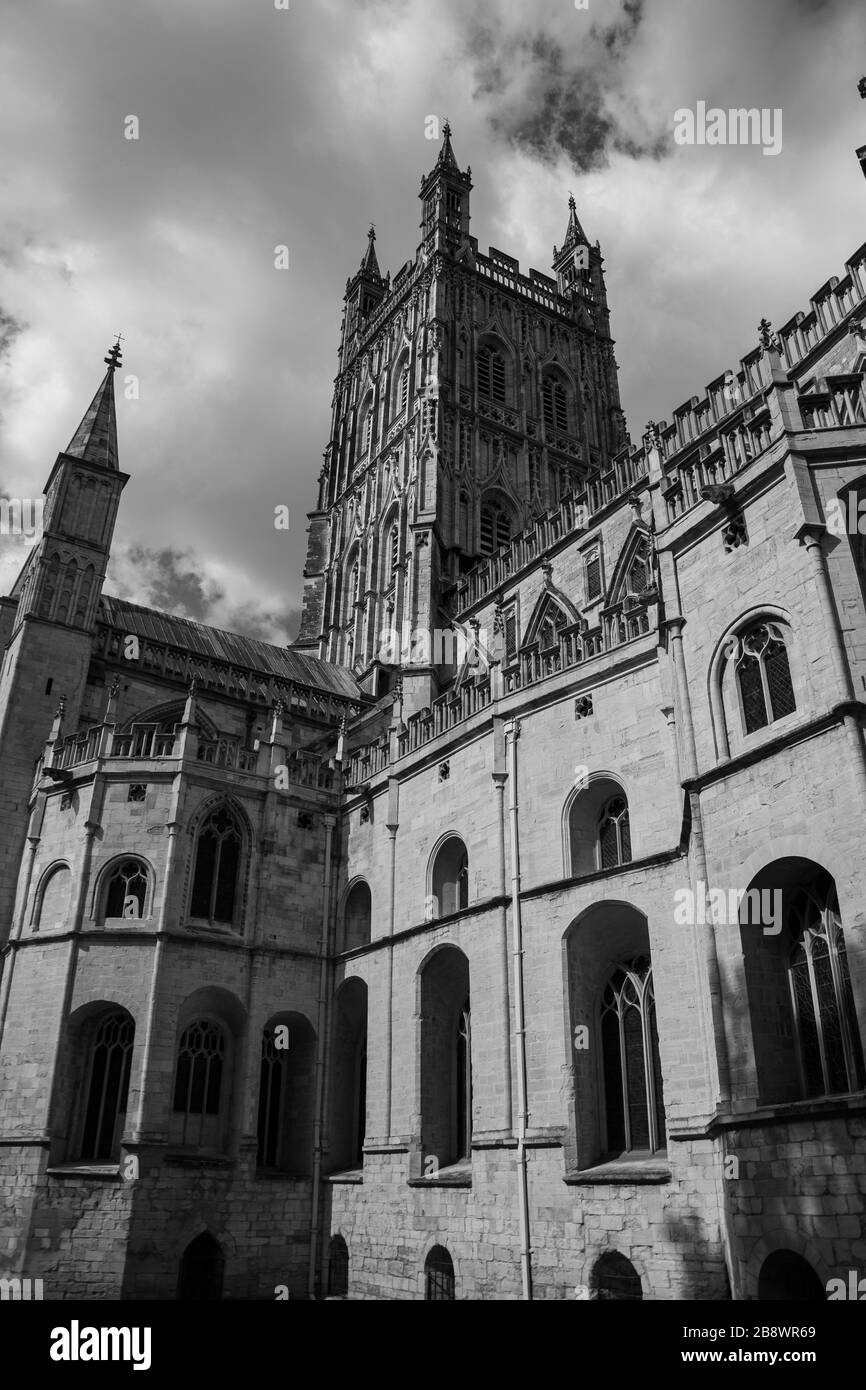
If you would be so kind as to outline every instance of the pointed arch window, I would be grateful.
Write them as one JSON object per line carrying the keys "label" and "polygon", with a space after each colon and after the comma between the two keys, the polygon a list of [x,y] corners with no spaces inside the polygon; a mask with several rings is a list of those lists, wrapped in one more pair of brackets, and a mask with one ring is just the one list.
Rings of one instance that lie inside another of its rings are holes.
{"label": "pointed arch window", "polygon": [[238,914],[238,887],[242,842],[242,836],[236,820],[227,807],[222,806],[213,810],[204,822],[198,835],[191,904],[191,917],[205,920],[212,925],[235,925]]}
{"label": "pointed arch window", "polygon": [[598,828],[598,840],[599,868],[608,869],[631,862],[631,847],[629,813],[627,801],[624,796],[619,795],[612,798],[604,804],[599,815]]}
{"label": "pointed arch window", "polygon": [[399,382],[398,413],[401,414],[407,410],[409,401],[409,392],[410,376],[408,364],[402,370]]}
{"label": "pointed arch window", "polygon": [[558,647],[561,634],[570,622],[568,616],[558,604],[549,601],[543,613],[537,631],[537,639],[540,650],[544,651]]}
{"label": "pointed arch window", "polygon": [[543,416],[546,430],[564,433],[568,432],[568,420],[567,395],[564,383],[556,377],[548,376],[544,378],[542,390],[543,402]]}
{"label": "pointed arch window", "polygon": [[119,862],[107,880],[104,915],[109,918],[137,919],[144,916],[148,884],[148,867],[139,860],[129,859]]}
{"label": "pointed arch window", "polygon": [[329,1246],[328,1279],[328,1297],[333,1298],[347,1298],[349,1286],[349,1253],[345,1239],[340,1235],[336,1235],[331,1238]]}
{"label": "pointed arch window", "polygon": [[79,1158],[85,1161],[117,1161],[125,1119],[135,1027],[133,1019],[125,1010],[114,1010],[103,1017],[96,1028],[91,1050],[82,1135]]}
{"label": "pointed arch window", "polygon": [[458,1016],[455,1041],[456,1093],[456,1145],[457,1161],[471,1158],[472,1112],[471,1029],[470,1001],[467,996]]}
{"label": "pointed arch window", "polygon": [[58,582],[60,563],[58,555],[54,553],[46,564],[44,574],[42,592],[39,603],[38,616],[46,618],[50,616]]}
{"label": "pointed arch window", "polygon": [[604,1087],[608,1153],[613,1154],[636,1151],[656,1151],[666,1142],[662,1085],[651,965],[648,957],[640,957],[616,969],[603,993],[601,1023]]}
{"label": "pointed arch window", "polygon": [[226,1040],[224,1031],[217,1023],[206,1018],[200,1018],[191,1023],[182,1034],[177,1056],[172,1113],[183,1116],[181,1142],[201,1144],[213,1126],[207,1126],[206,1117],[217,1117],[220,1113],[226,1055]]}
{"label": "pointed arch window", "polygon": [[492,346],[486,345],[481,348],[478,356],[477,377],[478,393],[491,400],[504,403],[506,398],[505,362],[503,356]]}
{"label": "pointed arch window", "polygon": [[787,648],[779,624],[763,621],[751,625],[740,635],[735,660],[736,675],[745,730],[748,735],[793,712],[796,707]]}
{"label": "pointed arch window", "polygon": [[372,438],[373,416],[372,409],[368,406],[364,418],[362,436],[362,456],[369,456]]}
{"label": "pointed arch window", "polygon": [[487,556],[510,543],[512,526],[510,514],[500,503],[488,501],[482,505],[480,523],[481,552]]}
{"label": "pointed arch window", "polygon": [[399,561],[399,526],[396,520],[392,523],[389,534],[388,549],[389,577],[389,583],[394,583],[396,578]]}
{"label": "pointed arch window", "polygon": [[790,924],[795,940],[788,967],[803,1090],[806,1097],[844,1093],[859,1089],[863,1084],[863,1058],[836,890],[829,878],[825,885],[801,888],[791,907]]}
{"label": "pointed arch window", "polygon": [[595,548],[586,553],[584,560],[586,600],[590,602],[600,597],[602,590],[601,555],[599,549]]}
{"label": "pointed arch window", "polygon": [[629,567],[626,583],[626,591],[636,595],[642,595],[652,587],[652,575],[648,543],[644,541],[639,547]]}

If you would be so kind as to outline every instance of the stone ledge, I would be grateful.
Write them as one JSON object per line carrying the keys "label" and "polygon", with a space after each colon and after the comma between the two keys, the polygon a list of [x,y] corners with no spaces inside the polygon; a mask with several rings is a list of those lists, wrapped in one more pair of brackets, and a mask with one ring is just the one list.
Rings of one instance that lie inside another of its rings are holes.
{"label": "stone ledge", "polygon": [[358,1185],[363,1184],[363,1170],[352,1170],[351,1171],[341,1172],[325,1175],[323,1181],[334,1184],[354,1184]]}
{"label": "stone ledge", "polygon": [[49,1166],[46,1170],[48,1177],[69,1178],[76,1178],[94,1181],[123,1182],[119,1164],[102,1164],[84,1163]]}
{"label": "stone ledge", "polygon": [[666,1163],[652,1160],[639,1161],[616,1161],[599,1165],[590,1169],[567,1172],[564,1177],[564,1182],[568,1185],[644,1185],[663,1184],[671,1181],[671,1169]]}

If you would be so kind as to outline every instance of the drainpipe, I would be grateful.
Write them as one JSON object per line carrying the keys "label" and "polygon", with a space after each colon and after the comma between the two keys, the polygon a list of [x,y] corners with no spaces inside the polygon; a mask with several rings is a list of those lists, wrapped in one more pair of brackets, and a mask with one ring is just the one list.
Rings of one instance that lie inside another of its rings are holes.
{"label": "drainpipe", "polygon": [[516,741],[520,730],[519,720],[511,720],[505,730],[508,763],[512,917],[513,933],[515,1028],[518,1092],[518,1120],[517,1145],[522,1299],[532,1301],[531,1255],[526,1154],[527,1102],[526,1052],[525,1039],[523,956],[519,856]]}
{"label": "drainpipe", "polygon": [[317,1019],[318,1039],[316,1066],[315,1109],[314,1116],[311,1232],[308,1274],[308,1294],[310,1301],[315,1299],[317,1254],[321,1222],[319,1205],[322,1153],[322,1108],[324,1089],[328,988],[329,956],[332,944],[330,940],[330,915],[332,846],[335,816],[325,815],[325,843],[321,940],[321,965]]}
{"label": "drainpipe", "polygon": [[[501,1120],[502,1129],[510,1133],[513,1127],[513,1112],[510,1017],[508,940],[508,919],[507,908],[504,904],[498,911],[501,946],[499,970],[499,1004],[502,1022],[503,1072],[504,1093]],[[493,778],[496,794],[498,835],[498,895],[504,899],[506,895],[506,831],[505,786],[508,777],[506,764],[503,720],[494,719],[494,749],[495,767]]]}

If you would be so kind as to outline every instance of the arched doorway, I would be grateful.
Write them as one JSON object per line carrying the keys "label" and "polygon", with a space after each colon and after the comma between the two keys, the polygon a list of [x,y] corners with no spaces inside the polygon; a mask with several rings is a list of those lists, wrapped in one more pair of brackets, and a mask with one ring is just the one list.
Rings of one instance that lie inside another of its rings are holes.
{"label": "arched doorway", "polygon": [[642,1291],[640,1278],[630,1261],[618,1252],[607,1252],[596,1262],[591,1279],[591,1296],[593,1300],[606,1301],[642,1301]]}
{"label": "arched doorway", "polygon": [[762,1301],[825,1301],[826,1292],[813,1268],[804,1258],[792,1251],[781,1249],[770,1254],[762,1265],[758,1280],[758,1299]]}
{"label": "arched doorway", "polygon": [[187,1245],[181,1260],[177,1296],[182,1301],[220,1300],[222,1296],[224,1265],[224,1256],[219,1242],[208,1232],[203,1232]]}

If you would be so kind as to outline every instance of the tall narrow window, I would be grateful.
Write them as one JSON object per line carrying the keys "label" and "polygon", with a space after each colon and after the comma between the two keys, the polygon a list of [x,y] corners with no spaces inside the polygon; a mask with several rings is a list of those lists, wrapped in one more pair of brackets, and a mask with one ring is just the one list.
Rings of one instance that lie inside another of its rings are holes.
{"label": "tall narrow window", "polygon": [[373,415],[372,409],[368,407],[364,420],[362,439],[362,455],[367,456],[370,450],[372,435]]}
{"label": "tall narrow window", "polygon": [[429,1253],[425,1262],[425,1301],[455,1301],[455,1280],[453,1263],[449,1253],[444,1247],[435,1246]]}
{"label": "tall narrow window", "polygon": [[611,1155],[638,1150],[656,1152],[665,1142],[663,1100],[651,966],[648,958],[641,957],[618,969],[609,981],[603,995],[601,1025],[605,1103],[607,1122],[607,1147]]}
{"label": "tall narrow window", "polygon": [[803,1092],[806,1097],[843,1093],[859,1089],[863,1084],[863,1058],[844,939],[835,888],[829,879],[812,887],[801,889],[792,904],[789,922],[795,943],[789,962],[789,977],[799,1051]]}
{"label": "tall narrow window", "polygon": [[543,386],[543,413],[545,426],[548,431],[555,430],[564,433],[568,431],[567,395],[564,384],[555,378],[549,376],[544,379]]}
{"label": "tall narrow window", "polygon": [[456,1143],[458,1160],[469,1158],[471,1154],[472,1110],[470,1011],[468,997],[460,1011],[457,1024],[455,1053],[456,1071]]}
{"label": "tall narrow window", "polygon": [[237,912],[237,891],[240,862],[241,836],[236,821],[226,807],[218,807],[208,816],[201,829],[198,839],[191,905],[191,916],[205,920],[211,924],[234,924]]}
{"label": "tall narrow window", "polygon": [[389,583],[394,583],[396,577],[399,560],[399,527],[396,522],[392,524],[389,536]]}
{"label": "tall narrow window", "polygon": [[751,733],[793,712],[796,708],[787,650],[778,624],[760,621],[744,631],[739,638],[739,654],[736,660],[736,672],[746,733]]}
{"label": "tall narrow window", "polygon": [[482,506],[480,524],[481,552],[487,555],[508,544],[511,538],[511,518],[507,511],[501,506],[496,503],[487,502]]}
{"label": "tall narrow window", "polygon": [[398,413],[401,414],[407,410],[409,399],[409,389],[410,375],[408,365],[403,370],[400,378],[399,391],[399,400]]}
{"label": "tall narrow window", "polygon": [[119,863],[113,871],[107,883],[105,906],[105,917],[110,918],[136,919],[143,917],[147,890],[147,867],[139,860],[124,860]]}
{"label": "tall narrow window", "polygon": [[489,346],[483,346],[478,354],[477,378],[479,394],[503,404],[506,398],[505,381],[505,360],[496,350]]}
{"label": "tall narrow window", "polygon": [[615,796],[604,805],[599,816],[598,842],[599,850],[599,868],[607,869],[631,862],[631,848],[628,804],[623,796]]}
{"label": "tall narrow window", "polygon": [[196,1127],[186,1123],[194,1117],[215,1116],[219,1114],[226,1048],[224,1032],[216,1023],[206,1019],[198,1019],[184,1030],[178,1052],[173,1102],[173,1111],[184,1116],[184,1142],[192,1136]]}
{"label": "tall narrow window", "polygon": [[258,1138],[257,1162],[259,1167],[275,1169],[280,1166],[278,1161],[283,1103],[287,1071],[288,1051],[286,1047],[278,1047],[276,1042],[283,1040],[283,1034],[278,1035],[274,1027],[263,1029],[261,1051],[260,1084],[257,1134]]}
{"label": "tall narrow window", "polygon": [[430,917],[446,916],[468,908],[469,871],[467,850],[462,840],[456,836],[451,836],[442,845],[433,864],[431,877],[432,899]]}
{"label": "tall narrow window", "polygon": [[595,549],[587,552],[584,560],[586,597],[589,602],[600,596],[602,591],[600,552]]}
{"label": "tall narrow window", "polygon": [[126,1010],[117,1010],[106,1015],[98,1025],[92,1046],[80,1156],[81,1160],[102,1161],[116,1161],[125,1119],[134,1035],[134,1022]]}

